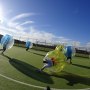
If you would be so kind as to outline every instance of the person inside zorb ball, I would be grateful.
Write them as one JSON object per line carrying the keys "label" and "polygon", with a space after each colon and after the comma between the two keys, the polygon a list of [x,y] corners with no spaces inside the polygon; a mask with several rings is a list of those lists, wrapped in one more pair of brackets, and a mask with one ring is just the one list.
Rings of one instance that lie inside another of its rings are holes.
{"label": "person inside zorb ball", "polygon": [[43,60],[44,65],[43,66],[40,70],[41,71],[42,71],[46,68],[50,71],[54,72],[58,72],[62,71],[66,64],[67,64],[66,59],[64,46],[62,45],[60,45],[56,47],[55,50],[51,51],[47,53]]}
{"label": "person inside zorb ball", "polygon": [[3,49],[0,49],[1,50],[2,50],[2,54],[8,49],[12,48],[12,47],[14,44],[14,40],[12,36],[7,34],[6,35],[2,37],[0,42],[3,48]]}
{"label": "person inside zorb ball", "polygon": [[25,48],[26,46],[26,51],[30,50],[28,49],[30,48],[34,47],[33,46],[32,42],[28,41],[26,41]]}

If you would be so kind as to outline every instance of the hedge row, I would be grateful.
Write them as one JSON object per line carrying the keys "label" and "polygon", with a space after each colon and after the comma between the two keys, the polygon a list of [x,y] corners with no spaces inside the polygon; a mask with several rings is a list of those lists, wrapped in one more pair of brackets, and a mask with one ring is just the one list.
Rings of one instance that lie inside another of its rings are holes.
{"label": "hedge row", "polygon": [[86,54],[76,53],[75,56],[78,57],[90,58],[90,54]]}

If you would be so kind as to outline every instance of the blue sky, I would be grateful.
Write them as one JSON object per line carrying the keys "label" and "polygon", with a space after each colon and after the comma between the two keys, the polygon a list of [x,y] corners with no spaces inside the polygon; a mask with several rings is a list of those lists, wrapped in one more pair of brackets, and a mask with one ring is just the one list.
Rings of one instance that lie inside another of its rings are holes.
{"label": "blue sky", "polygon": [[54,41],[67,42],[76,42],[77,44],[82,43],[80,44],[85,44],[90,42],[90,0],[0,0],[0,16],[1,20],[0,31],[1,34],[7,34],[5,33],[11,34],[15,37],[20,36],[22,37],[24,35],[27,39],[27,37],[40,40]]}

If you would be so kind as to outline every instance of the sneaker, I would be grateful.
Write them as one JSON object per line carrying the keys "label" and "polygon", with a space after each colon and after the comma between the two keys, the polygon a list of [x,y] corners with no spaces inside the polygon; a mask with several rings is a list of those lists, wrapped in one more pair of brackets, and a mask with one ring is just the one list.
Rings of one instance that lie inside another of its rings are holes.
{"label": "sneaker", "polygon": [[41,73],[42,71],[39,69],[35,71],[37,71],[37,72]]}

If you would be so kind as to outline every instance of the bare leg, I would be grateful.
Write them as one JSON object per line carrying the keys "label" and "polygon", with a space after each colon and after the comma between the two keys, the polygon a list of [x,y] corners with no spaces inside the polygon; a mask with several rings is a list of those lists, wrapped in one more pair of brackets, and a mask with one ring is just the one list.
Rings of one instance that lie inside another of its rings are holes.
{"label": "bare leg", "polygon": [[45,69],[45,66],[44,66],[39,70],[42,71]]}

